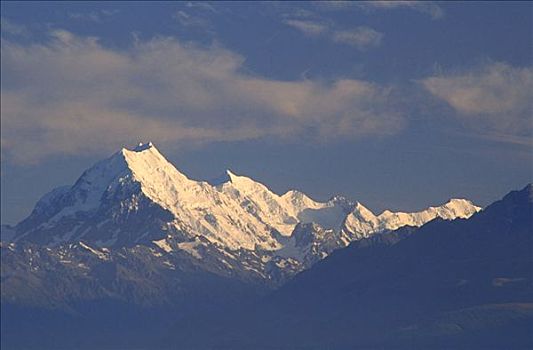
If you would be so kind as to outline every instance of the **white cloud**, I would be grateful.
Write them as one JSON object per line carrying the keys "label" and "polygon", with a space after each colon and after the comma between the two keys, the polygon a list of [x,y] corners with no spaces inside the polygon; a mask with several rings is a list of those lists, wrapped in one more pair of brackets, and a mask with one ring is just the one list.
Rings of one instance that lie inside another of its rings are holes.
{"label": "white cloud", "polygon": [[178,23],[184,27],[196,27],[204,29],[208,29],[210,27],[210,23],[207,19],[197,16],[193,15],[182,10],[178,10],[173,16],[174,19],[178,21]]}
{"label": "white cloud", "polygon": [[113,16],[119,12],[118,10],[108,9],[102,9],[104,10],[85,12],[68,12],[67,15],[70,19],[96,22],[98,23],[103,21],[107,17]]}
{"label": "white cloud", "polygon": [[399,9],[407,9],[430,15],[432,19],[441,19],[444,15],[444,11],[436,2],[432,1],[391,0],[373,0],[369,1],[319,1],[313,2],[314,5],[324,10],[337,11],[343,11],[349,8],[358,7],[368,12],[373,11],[379,11]]}
{"label": "white cloud", "polygon": [[289,19],[284,21],[284,23],[299,30],[300,31],[308,35],[314,36],[319,35],[323,33],[328,30],[328,27],[324,24],[317,22],[309,20]]}
{"label": "white cloud", "polygon": [[72,12],[67,14],[70,19],[81,20],[86,20],[96,22],[100,22],[101,18],[99,14],[95,12],[81,13],[76,13]]}
{"label": "white cloud", "polygon": [[303,19],[298,19],[290,18],[283,21],[284,23],[300,31],[309,36],[316,37],[323,37],[338,43],[353,46],[360,50],[364,50],[371,47],[376,47],[380,45],[384,34],[371,28],[364,26],[360,26],[352,29],[344,30],[337,30],[333,24],[316,19],[309,18]]}
{"label": "white cloud", "polygon": [[390,88],[359,80],[343,79],[330,83],[309,80],[293,81],[272,80],[244,73],[243,57],[219,46],[202,47],[183,43],[173,38],[155,38],[149,41],[137,41],[127,50],[110,49],[101,45],[96,38],[78,37],[66,31],[54,31],[49,42],[24,45],[2,40],[2,69],[1,137],[3,154],[20,161],[35,161],[54,154],[88,154],[116,149],[123,145],[149,139],[159,143],[177,145],[265,138],[287,139],[294,138],[323,142],[341,137],[347,138],[394,134],[401,130],[405,122],[404,118],[394,106]]}
{"label": "white cloud", "polygon": [[194,1],[196,2],[188,2],[186,3],[186,7],[191,8],[195,8],[206,11],[215,13],[218,12],[213,6],[206,2]]}
{"label": "white cloud", "polygon": [[383,34],[371,28],[362,26],[351,30],[335,31],[332,36],[333,40],[339,43],[343,43],[354,46],[360,49],[364,49],[368,47],[375,47],[380,45],[383,35]]}
{"label": "white cloud", "polygon": [[188,2],[180,5],[184,5],[181,9],[175,12],[172,16],[181,26],[190,29],[202,30],[214,35],[212,23],[212,16],[220,13],[211,3],[195,1],[196,2]]}
{"label": "white cloud", "polygon": [[523,137],[529,138],[530,145],[533,134],[532,106],[533,96],[533,68],[529,67],[525,68],[514,67],[504,63],[489,63],[470,72],[440,76],[429,77],[421,81],[422,85],[431,93],[451,106],[468,125],[481,130],[500,139],[515,140],[523,140]]}
{"label": "white cloud", "polygon": [[372,1],[362,1],[354,2],[353,4],[362,8],[369,10],[386,10],[399,9],[403,8],[405,9],[409,9],[430,15],[434,19],[439,19],[444,16],[444,12],[439,5],[432,1],[401,1],[397,0],[393,1],[379,0]]}

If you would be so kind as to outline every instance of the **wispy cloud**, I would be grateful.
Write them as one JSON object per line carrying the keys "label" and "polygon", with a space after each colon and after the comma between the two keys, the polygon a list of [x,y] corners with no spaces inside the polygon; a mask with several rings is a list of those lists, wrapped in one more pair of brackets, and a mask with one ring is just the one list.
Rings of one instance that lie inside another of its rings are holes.
{"label": "wispy cloud", "polygon": [[297,29],[305,34],[313,36],[317,36],[327,31],[328,30],[328,26],[324,24],[317,22],[309,20],[292,19],[288,19],[283,22],[286,24]]}
{"label": "wispy cloud", "polygon": [[177,10],[172,16],[182,27],[189,29],[206,31],[213,35],[214,33],[212,21],[214,16],[220,15],[219,11],[211,4],[207,2],[202,2],[197,1],[193,2],[188,2],[182,5],[181,9]]}
{"label": "wispy cloud", "polygon": [[337,43],[353,46],[360,50],[364,50],[368,48],[379,46],[383,37],[383,33],[377,31],[369,27],[363,26],[359,26],[351,29],[343,30],[336,29],[336,27],[333,23],[318,19],[308,15],[303,19],[290,17],[284,20],[284,23],[292,27],[309,36],[316,37],[322,37]]}
{"label": "wispy cloud", "polygon": [[102,22],[106,18],[117,14],[120,10],[108,9],[104,9],[99,11],[79,12],[68,12],[67,15],[70,19],[75,20],[79,20],[97,22]]}
{"label": "wispy cloud", "polygon": [[467,72],[429,77],[420,82],[431,94],[444,101],[456,111],[458,116],[469,126],[501,140],[508,140],[514,143],[524,143],[524,139],[529,139],[530,145],[533,135],[532,109],[533,93],[533,67],[519,68],[503,63],[492,62]]}
{"label": "wispy cloud", "polygon": [[194,15],[182,10],[178,10],[173,16],[173,17],[178,23],[184,27],[196,27],[206,29],[210,28],[210,23],[207,19]]}
{"label": "wispy cloud", "polygon": [[215,13],[219,12],[215,9],[214,5],[213,7],[210,3],[207,2],[195,1],[193,2],[188,2],[186,3],[186,7],[190,8],[194,8],[210,12]]}
{"label": "wispy cloud", "polygon": [[415,11],[429,15],[433,19],[441,19],[444,15],[444,10],[436,3],[432,1],[402,1],[396,0],[392,1],[380,0],[376,0],[372,1],[360,1],[354,2],[351,4],[369,11],[386,10],[403,9],[407,9]]}
{"label": "wispy cloud", "polygon": [[393,90],[389,87],[355,79],[341,79],[328,83],[310,80],[286,81],[268,79],[245,73],[242,56],[217,45],[206,47],[183,43],[174,38],[160,37],[145,41],[138,40],[128,49],[121,50],[103,47],[96,38],[80,37],[66,31],[54,31],[47,43],[20,44],[7,40],[2,40],[2,105],[2,153],[19,161],[35,161],[54,154],[86,154],[110,150],[145,138],[168,144],[191,144],[264,138],[282,140],[295,138],[323,142],[336,139],[395,134],[404,127],[405,118],[394,104]]}
{"label": "wispy cloud", "polygon": [[364,49],[370,47],[375,47],[380,45],[383,35],[383,34],[371,28],[363,26],[361,26],[351,30],[334,31],[332,34],[333,41],[350,45],[354,46],[360,49]]}

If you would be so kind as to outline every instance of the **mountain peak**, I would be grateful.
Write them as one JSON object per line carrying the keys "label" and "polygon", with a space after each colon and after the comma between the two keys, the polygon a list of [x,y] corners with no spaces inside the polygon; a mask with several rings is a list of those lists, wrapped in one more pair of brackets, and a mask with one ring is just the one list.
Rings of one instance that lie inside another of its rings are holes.
{"label": "mountain peak", "polygon": [[259,186],[259,188],[264,189],[270,191],[266,186],[249,177],[235,174],[234,172],[227,168],[221,175],[215,178],[206,181],[212,186],[221,186],[226,184],[230,184],[234,187],[238,187],[239,190],[244,191],[255,189]]}
{"label": "mountain peak", "polygon": [[527,196],[529,202],[533,202],[533,183],[530,183],[523,188],[520,192],[524,192]]}
{"label": "mountain peak", "polygon": [[[283,245],[298,223],[315,223],[328,230],[352,232],[349,238],[365,237],[378,231],[394,229],[404,225],[418,226],[438,216],[448,219],[468,216],[477,210],[467,200],[453,200],[443,209],[434,208],[422,213],[387,213],[377,216],[360,203],[352,202],[342,196],[336,196],[324,203],[315,201],[300,191],[289,191],[281,196],[271,190],[265,185],[246,176],[238,175],[228,168],[219,179],[207,182],[191,180],[172,165],[150,141],[129,149],[124,148],[85,171],[74,186],[53,192],[42,200],[29,220],[17,228],[21,235],[33,230],[45,240],[67,241],[71,239],[88,239],[90,243],[111,242],[118,244],[133,244],[151,235],[176,234],[180,239],[200,236],[230,249],[249,249],[277,250]],[[130,225],[126,234],[120,233],[126,222]],[[141,226],[140,221],[152,226]]]}
{"label": "mountain peak", "polygon": [[232,181],[238,178],[240,176],[234,173],[229,169],[226,169],[225,172],[225,174],[229,181]]}
{"label": "mountain peak", "polygon": [[156,177],[169,176],[176,179],[187,180],[189,179],[177,169],[165,158],[153,144],[151,141],[147,143],[141,143],[131,150],[123,148],[121,153],[127,164],[127,166],[136,176],[137,180],[143,180],[147,183],[153,180],[157,181]]}
{"label": "mountain peak", "polygon": [[164,160],[168,162],[155,146],[152,142],[144,143],[140,142],[138,145],[131,149],[126,148],[122,148],[121,152],[126,159],[131,158],[139,158],[137,159],[146,158],[151,158],[155,157],[159,160]]}
{"label": "mountain peak", "polygon": [[266,186],[261,183],[256,181],[253,179],[246,176],[238,175],[232,172],[232,171],[228,169],[224,172],[227,179],[226,183],[230,183],[241,191],[245,193],[254,192],[258,190],[265,191],[270,191]]}
{"label": "mountain peak", "polygon": [[220,176],[206,180],[211,186],[219,186],[231,181],[231,177],[229,175],[230,171],[229,170],[225,170]]}
{"label": "mountain peak", "polygon": [[465,204],[473,205],[473,202],[467,199],[461,198],[452,198],[449,200],[443,205]]}
{"label": "mountain peak", "polygon": [[505,195],[501,201],[505,202],[509,204],[520,203],[533,203],[533,184],[529,182],[523,189],[509,192],[507,195]]}
{"label": "mountain peak", "polygon": [[215,186],[223,185],[227,183],[230,183],[235,184],[242,180],[246,181],[247,180],[252,180],[244,176],[241,176],[234,173],[229,169],[226,169],[221,175],[215,178],[211,179],[207,181],[210,185]]}
{"label": "mountain peak", "polygon": [[439,207],[435,208],[436,210],[447,211],[454,214],[450,218],[457,216],[457,217],[466,218],[470,217],[473,214],[483,209],[477,206],[471,201],[466,199],[453,198],[443,205]]}
{"label": "mountain peak", "polygon": [[357,201],[353,207],[352,215],[353,215],[359,219],[365,221],[372,221],[376,220],[376,216],[371,210],[367,208],[359,202]]}
{"label": "mountain peak", "polygon": [[149,149],[153,147],[155,148],[155,147],[151,141],[147,143],[143,143],[141,142],[132,150],[136,152],[141,152],[145,150]]}

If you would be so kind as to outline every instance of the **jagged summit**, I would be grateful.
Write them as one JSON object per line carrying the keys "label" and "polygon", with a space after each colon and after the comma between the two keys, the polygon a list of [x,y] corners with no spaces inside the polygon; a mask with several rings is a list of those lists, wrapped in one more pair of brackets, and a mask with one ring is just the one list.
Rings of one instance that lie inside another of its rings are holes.
{"label": "jagged summit", "polygon": [[143,143],[141,142],[132,150],[136,152],[141,152],[145,150],[149,149],[153,147],[155,147],[151,141],[147,143]]}
{"label": "jagged summit", "polygon": [[509,206],[513,206],[519,203],[525,204],[526,203],[533,203],[533,184],[530,183],[520,190],[512,191],[503,197],[502,202]]}
{"label": "jagged summit", "polygon": [[526,200],[530,202],[533,202],[533,183],[529,183],[522,189],[518,191],[517,191],[519,196],[525,197]]}
{"label": "jagged summit", "polygon": [[533,202],[533,183],[530,183],[522,190],[523,192],[524,190],[528,197],[528,200],[531,202]]}
{"label": "jagged summit", "polygon": [[239,190],[247,192],[261,190],[266,190],[271,191],[263,183],[258,182],[253,179],[246,176],[234,174],[231,170],[228,169],[224,172],[229,180],[228,182],[235,186],[237,186]]}
{"label": "jagged summit", "polygon": [[[189,179],[164,157],[152,143],[148,142],[131,149],[123,149],[86,170],[74,185],[60,188],[43,197],[28,218],[15,227],[14,240],[27,240],[52,246],[81,240],[94,247],[120,247],[141,244],[155,244],[167,253],[177,249],[187,249],[196,257],[201,256],[194,247],[207,244],[229,251],[243,250],[253,252],[260,261],[261,270],[272,258],[292,259],[290,264],[303,264],[322,258],[335,249],[378,232],[395,229],[406,225],[419,226],[437,217],[448,219],[469,216],[481,209],[466,200],[452,200],[442,206],[429,208],[419,213],[385,212],[377,216],[359,202],[353,202],[341,196],[336,196],[325,202],[316,201],[299,191],[291,190],[280,196],[254,179],[227,170],[217,180],[206,182]],[[294,232],[297,227],[305,231],[306,244],[295,240]]]}
{"label": "jagged summit", "polygon": [[238,182],[259,183],[254,180],[250,178],[243,176],[238,175],[229,169],[226,169],[221,175],[212,179],[206,181],[213,186],[218,186],[223,185],[227,183],[234,183],[234,184]]}
{"label": "jagged summit", "polygon": [[350,238],[351,240],[364,238],[378,232],[395,230],[404,226],[412,226],[419,227],[428,222],[438,217],[442,219],[449,220],[457,218],[467,218],[474,214],[483,208],[476,206],[470,201],[463,199],[452,199],[443,205],[435,207],[430,207],[422,211],[410,213],[402,212],[393,212],[389,210],[385,210],[381,214],[377,215],[357,201],[354,210],[346,219],[343,230]]}
{"label": "jagged summit", "polygon": [[231,181],[231,179],[228,173],[231,171],[227,170],[221,174],[221,175],[211,179],[207,180],[208,183],[213,186],[218,186]]}

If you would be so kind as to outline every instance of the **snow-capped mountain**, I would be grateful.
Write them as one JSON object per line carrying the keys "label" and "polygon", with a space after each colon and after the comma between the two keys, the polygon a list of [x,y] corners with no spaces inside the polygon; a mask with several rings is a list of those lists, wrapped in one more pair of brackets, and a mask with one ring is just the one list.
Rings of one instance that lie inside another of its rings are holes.
{"label": "snow-capped mountain", "polygon": [[[533,307],[533,186],[529,184],[521,190],[511,192],[469,219],[448,221],[436,220],[419,228],[408,227],[363,239],[335,252],[269,295],[268,302],[257,303],[241,314],[242,322],[238,323],[224,315],[211,334],[202,329],[207,349],[222,344],[231,349],[259,348],[264,344],[276,349],[467,349],[533,349]],[[452,211],[462,203],[453,203],[445,209]],[[171,331],[178,333],[180,326]],[[190,328],[200,327],[200,322]],[[247,335],[239,338],[235,334]]]}
{"label": "snow-capped mountain", "polygon": [[378,232],[391,231],[395,230],[404,226],[410,226],[419,227],[428,222],[436,218],[441,218],[447,220],[452,220],[456,218],[467,218],[481,209],[469,201],[464,199],[452,199],[440,207],[431,207],[419,212],[410,213],[385,211],[379,215],[375,215],[368,209],[359,203],[356,204],[352,212],[347,216],[342,231],[350,241],[366,238]]}
{"label": "snow-capped mountain", "polygon": [[279,195],[269,190],[266,186],[247,177],[237,175],[228,170],[222,177],[209,183],[190,179],[169,163],[151,142],[130,150],[123,149],[85,171],[73,186],[60,187],[42,197],[29,217],[13,228],[7,228],[11,242],[30,242],[51,248],[81,242],[99,255],[105,249],[131,248],[140,245],[157,249],[157,254],[166,255],[186,253],[201,265],[220,265],[232,269],[240,268],[265,279],[282,279],[310,266],[336,249],[346,246],[351,242],[377,233],[396,229],[406,225],[419,226],[438,217],[444,219],[467,218],[481,209],[465,199],[453,199],[441,206],[414,213],[392,212],[386,211],[377,216],[358,202],[353,203],[342,197],[334,197],[326,202],[317,202],[300,192],[292,191]]}

